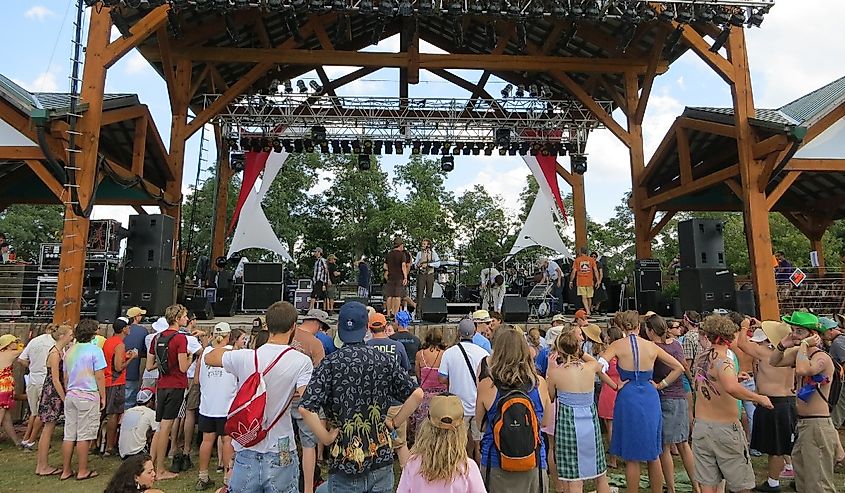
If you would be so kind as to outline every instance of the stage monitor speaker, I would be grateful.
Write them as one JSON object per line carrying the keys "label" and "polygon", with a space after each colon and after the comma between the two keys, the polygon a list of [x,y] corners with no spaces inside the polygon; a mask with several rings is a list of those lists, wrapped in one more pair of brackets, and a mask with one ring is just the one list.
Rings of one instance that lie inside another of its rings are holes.
{"label": "stage monitor speaker", "polygon": [[502,309],[504,322],[515,323],[527,323],[529,318],[530,310],[527,298],[519,296],[505,296],[503,302]]}
{"label": "stage monitor speaker", "polygon": [[96,318],[100,323],[107,324],[112,324],[119,315],[120,305],[120,292],[116,290],[104,290],[97,293],[96,300]]}
{"label": "stage monitor speaker", "polygon": [[681,268],[703,268],[726,269],[724,238],[724,226],[722,220],[710,219],[689,219],[678,223],[679,253]]}
{"label": "stage monitor speaker", "polygon": [[199,320],[212,320],[215,316],[213,308],[207,297],[196,295],[188,295],[184,297],[184,306]]}
{"label": "stage monitor speaker", "polygon": [[347,297],[342,300],[345,305],[345,303],[354,302],[358,302],[366,306],[370,303],[369,302],[368,298],[360,297]]}
{"label": "stage monitor speaker", "polygon": [[235,297],[234,292],[228,291],[222,292],[218,290],[216,299],[212,306],[214,316],[227,317],[233,317],[235,314]]}
{"label": "stage monitor speaker", "polygon": [[711,312],[716,309],[734,310],[736,306],[734,273],[727,269],[681,269],[679,273],[679,280],[681,307],[684,311],[693,310],[700,312]]}
{"label": "stage monitor speaker", "polygon": [[244,284],[242,307],[245,310],[259,310],[264,311],[271,305],[276,302],[281,301],[282,297],[282,284]]}
{"label": "stage monitor speaker", "polygon": [[244,263],[243,280],[244,283],[282,283],[284,267],[283,263]]}
{"label": "stage monitor speaker", "polygon": [[174,221],[172,217],[161,214],[149,214],[145,215],[132,215],[129,219],[129,235],[127,241],[125,266],[134,268],[145,267],[152,267],[166,269],[172,269]]}
{"label": "stage monitor speaker", "polygon": [[741,289],[736,292],[736,312],[753,317],[758,317],[755,295],[753,289]]}
{"label": "stage monitor speaker", "polygon": [[175,272],[171,269],[164,269],[151,267],[143,268],[134,268],[128,267],[123,270],[123,277],[120,303],[122,307],[127,307],[137,306],[146,309],[148,317],[154,317],[163,316],[166,308],[174,303],[175,297]]}
{"label": "stage monitor speaker", "polygon": [[423,298],[421,304],[422,320],[435,323],[444,323],[447,319],[448,310],[445,298]]}

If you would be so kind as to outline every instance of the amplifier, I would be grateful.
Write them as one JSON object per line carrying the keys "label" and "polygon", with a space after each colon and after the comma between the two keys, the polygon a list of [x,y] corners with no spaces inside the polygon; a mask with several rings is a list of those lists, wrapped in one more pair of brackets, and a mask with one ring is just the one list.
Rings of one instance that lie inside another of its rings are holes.
{"label": "amplifier", "polygon": [[109,219],[91,220],[89,227],[87,247],[88,252],[97,253],[119,253],[119,249],[120,239],[119,232],[121,228],[121,223],[115,220]]}
{"label": "amplifier", "polygon": [[284,264],[280,263],[245,263],[243,273],[243,283],[283,283],[283,278]]}
{"label": "amplifier", "polygon": [[58,271],[61,257],[61,243],[44,243],[40,245],[39,266],[41,271]]}

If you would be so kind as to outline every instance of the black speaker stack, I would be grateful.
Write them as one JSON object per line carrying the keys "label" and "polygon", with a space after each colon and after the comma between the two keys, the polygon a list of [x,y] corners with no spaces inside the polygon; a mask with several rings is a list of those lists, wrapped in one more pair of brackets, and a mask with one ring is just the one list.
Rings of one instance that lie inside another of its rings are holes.
{"label": "black speaker stack", "polygon": [[638,312],[643,313],[650,311],[658,312],[660,309],[660,304],[662,300],[662,273],[659,260],[653,259],[637,259],[635,262],[634,283],[636,306]]}
{"label": "black speaker stack", "polygon": [[734,275],[727,267],[725,257],[723,221],[711,219],[691,219],[678,223],[679,254],[681,267],[679,273],[680,300],[682,310],[692,310],[703,312],[719,309],[736,310],[736,295]]}
{"label": "black speaker stack", "polygon": [[503,300],[502,311],[504,322],[513,323],[527,323],[530,314],[530,310],[527,298],[525,297],[514,295],[506,295]]}
{"label": "black speaker stack", "polygon": [[172,263],[174,244],[174,218],[161,214],[130,215],[124,268],[122,275],[122,283],[120,303],[122,310],[136,305],[147,310],[148,317],[162,316],[166,307],[174,303],[176,278]]}
{"label": "black speaker stack", "polygon": [[283,277],[284,267],[282,263],[257,263],[244,263],[243,288],[242,309],[246,311],[264,311],[272,304],[282,299],[284,281]]}
{"label": "black speaker stack", "polygon": [[446,322],[448,313],[447,303],[445,298],[423,298],[421,303],[422,319],[427,322],[438,323],[442,323]]}

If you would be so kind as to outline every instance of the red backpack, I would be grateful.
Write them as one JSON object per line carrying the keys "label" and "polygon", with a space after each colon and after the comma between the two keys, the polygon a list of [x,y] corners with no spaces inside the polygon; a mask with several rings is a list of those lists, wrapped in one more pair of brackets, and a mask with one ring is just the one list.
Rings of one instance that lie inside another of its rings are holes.
{"label": "red backpack", "polygon": [[288,351],[293,349],[288,346],[263,372],[259,371],[257,351],[254,351],[255,365],[255,370],[243,383],[238,390],[230,407],[224,431],[234,440],[245,448],[251,447],[265,439],[268,432],[286,412],[292,401],[292,396],[278,415],[269,426],[263,427],[267,397],[264,377]]}

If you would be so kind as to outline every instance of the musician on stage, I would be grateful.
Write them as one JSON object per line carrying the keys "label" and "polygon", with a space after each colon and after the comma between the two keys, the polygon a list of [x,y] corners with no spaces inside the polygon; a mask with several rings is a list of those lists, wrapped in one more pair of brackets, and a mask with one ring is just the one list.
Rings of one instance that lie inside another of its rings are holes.
{"label": "musician on stage", "polygon": [[546,257],[544,257],[539,260],[539,266],[542,270],[543,277],[543,281],[552,285],[552,294],[558,301],[558,306],[554,313],[559,313],[563,311],[563,286],[562,284],[564,276],[560,266],[555,262]]}
{"label": "musician on stage", "polygon": [[433,289],[435,278],[435,269],[440,267],[441,263],[438,254],[432,249],[431,239],[423,239],[421,243],[421,249],[416,255],[413,265],[417,272],[416,304],[417,308],[415,314],[415,318],[422,319],[422,300],[425,298],[431,298],[433,294]]}
{"label": "musician on stage", "polygon": [[480,284],[482,300],[482,310],[491,310],[501,313],[505,292],[504,276],[494,267],[489,267],[482,269],[480,276]]}

